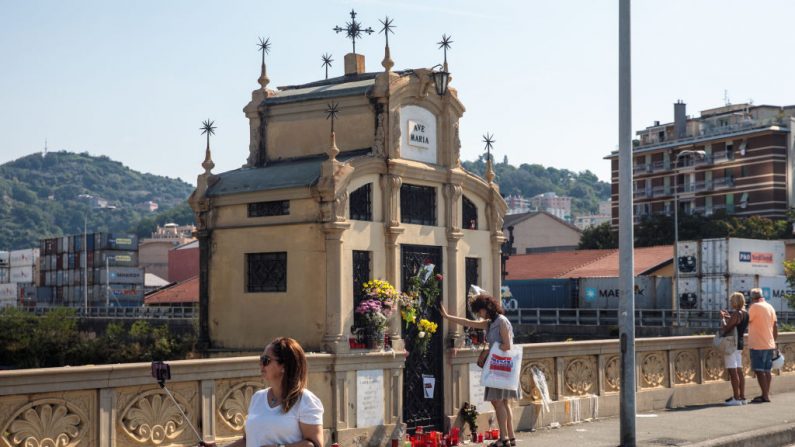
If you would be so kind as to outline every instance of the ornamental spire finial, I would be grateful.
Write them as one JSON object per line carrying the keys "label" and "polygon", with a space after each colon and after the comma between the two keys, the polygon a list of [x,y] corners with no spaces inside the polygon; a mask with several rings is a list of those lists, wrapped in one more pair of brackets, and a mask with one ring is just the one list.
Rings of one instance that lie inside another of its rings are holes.
{"label": "ornamental spire finial", "polygon": [[207,140],[206,146],[205,159],[201,166],[205,169],[205,174],[210,174],[215,165],[211,158],[210,143],[210,136],[215,134],[215,129],[218,128],[214,126],[214,121],[207,119],[202,123],[202,127],[200,129],[202,135],[207,135],[206,142]]}
{"label": "ornamental spire finial", "polygon": [[271,45],[269,38],[263,39],[261,36],[259,39],[258,48],[262,55],[261,70],[261,75],[258,80],[258,81],[263,91],[271,80],[267,77],[267,73],[265,61],[265,55],[269,53]]}

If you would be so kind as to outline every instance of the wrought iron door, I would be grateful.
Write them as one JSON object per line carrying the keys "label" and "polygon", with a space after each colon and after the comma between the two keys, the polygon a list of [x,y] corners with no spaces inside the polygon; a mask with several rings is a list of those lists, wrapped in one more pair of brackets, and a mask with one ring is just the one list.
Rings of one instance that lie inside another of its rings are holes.
{"label": "wrought iron door", "polygon": [[[433,337],[424,356],[412,354],[407,357],[404,373],[403,396],[403,420],[411,431],[420,426],[442,431],[443,417],[443,341],[444,335],[440,329]],[[411,277],[415,276],[421,267],[428,262],[435,265],[434,274],[442,272],[442,247],[407,245],[401,245],[402,282],[404,290]],[[425,318],[436,323],[441,327],[441,316],[437,307],[433,306],[426,309],[424,314],[418,315],[418,319]],[[415,325],[406,330],[404,324],[402,334],[407,346],[411,346],[418,332]],[[432,376],[435,380],[432,399],[426,397],[423,375]],[[443,294],[437,299],[442,300]]]}

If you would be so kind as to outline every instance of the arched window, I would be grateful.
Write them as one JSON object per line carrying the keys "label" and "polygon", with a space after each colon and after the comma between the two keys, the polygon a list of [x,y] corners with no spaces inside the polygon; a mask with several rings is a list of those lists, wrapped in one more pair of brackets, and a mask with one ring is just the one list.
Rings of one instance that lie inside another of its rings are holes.
{"label": "arched window", "polygon": [[478,229],[478,217],[477,208],[473,202],[469,200],[466,196],[462,196],[462,228],[474,230]]}
{"label": "arched window", "polygon": [[372,203],[371,182],[361,187],[350,193],[349,202],[349,211],[351,220],[372,221]]}

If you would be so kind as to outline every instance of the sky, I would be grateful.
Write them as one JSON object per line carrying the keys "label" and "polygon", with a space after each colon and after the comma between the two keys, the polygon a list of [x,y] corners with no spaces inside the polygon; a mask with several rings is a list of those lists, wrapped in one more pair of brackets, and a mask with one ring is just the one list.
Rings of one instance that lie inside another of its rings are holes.
{"label": "sky", "polygon": [[[211,143],[216,173],[241,167],[248,155],[248,122],[242,111],[257,86],[261,60],[256,46],[259,36],[271,38],[272,48],[266,59],[271,88],[323,79],[322,53],[331,53],[334,60],[329,76],[343,75],[343,55],[351,51],[350,41],[332,31],[335,25],[345,26],[353,7],[363,25],[379,29],[379,18],[392,17],[396,26],[389,45],[396,69],[430,67],[443,61],[437,44],[443,33],[453,36],[448,58],[452,81],[466,110],[461,122],[462,160],[473,160],[483,152],[482,134],[495,134],[494,156],[516,165],[527,163],[592,173],[609,182],[610,166],[603,157],[618,147],[618,0],[505,1],[459,0],[191,1],[30,1],[0,0],[0,164],[42,150],[46,138],[49,149],[106,155],[136,170],[181,179],[194,184],[204,156],[204,140],[199,131],[202,120],[212,119],[218,127]],[[795,2],[788,0],[635,0],[632,5],[632,128],[639,131],[655,121],[672,122],[674,101],[684,100],[689,115],[730,102],[781,105],[794,104],[791,20],[795,15]],[[367,71],[380,71],[384,44],[383,35],[374,34],[357,41],[357,52],[365,55]]]}

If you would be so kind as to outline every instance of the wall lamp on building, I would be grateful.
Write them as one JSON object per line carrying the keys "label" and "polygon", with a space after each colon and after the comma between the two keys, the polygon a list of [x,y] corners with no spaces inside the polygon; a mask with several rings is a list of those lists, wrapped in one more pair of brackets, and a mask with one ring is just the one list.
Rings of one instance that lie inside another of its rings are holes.
{"label": "wall lamp on building", "polygon": [[432,75],[435,86],[436,91],[439,96],[444,96],[448,90],[448,86],[450,73],[441,65],[438,65],[432,68]]}

